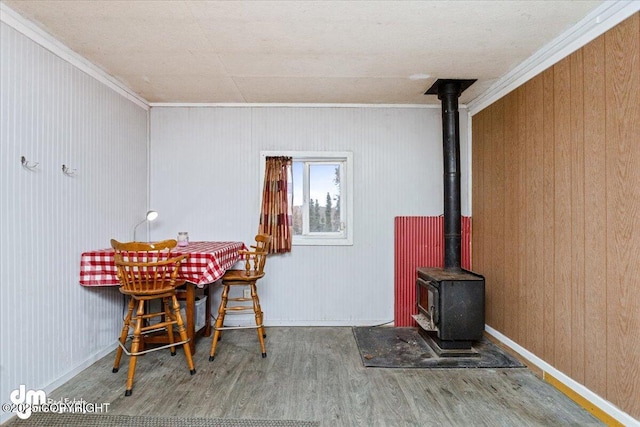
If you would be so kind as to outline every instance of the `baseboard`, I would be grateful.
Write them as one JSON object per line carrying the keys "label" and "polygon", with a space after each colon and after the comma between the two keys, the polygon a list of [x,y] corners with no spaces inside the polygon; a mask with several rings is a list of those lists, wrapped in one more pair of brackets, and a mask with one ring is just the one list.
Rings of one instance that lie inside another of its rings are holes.
{"label": "baseboard", "polygon": [[[373,327],[378,326],[389,325],[393,326],[393,320],[380,319],[364,320],[278,320],[269,319],[264,322],[264,327],[339,327],[368,326]],[[225,326],[251,326],[256,324],[253,315],[246,315],[245,319],[239,317],[243,315],[238,315],[238,317],[229,316],[225,317]],[[215,325],[215,318],[216,312],[212,312],[211,326]]]}
{"label": "baseboard", "polygon": [[533,365],[542,372],[543,379],[548,382],[606,424],[612,426],[640,426],[640,421],[636,419],[608,401],[574,380],[558,370],[548,363],[496,330],[485,324],[485,332],[492,337],[519,355]]}
{"label": "baseboard", "polygon": [[[117,348],[117,341],[114,341],[112,344],[92,354],[80,363],[50,383],[42,387],[38,387],[39,390],[43,390],[48,396],[59,387],[77,375],[82,371],[90,366],[94,363],[107,355]],[[0,414],[0,425],[5,423],[15,416],[15,413],[9,412],[4,412]]]}
{"label": "baseboard", "polygon": [[78,365],[68,371],[60,377],[43,388],[44,391],[48,394],[52,392],[57,388],[68,381],[79,373],[117,348],[118,344],[117,340],[110,344],[104,348],[94,353],[88,357]]}
{"label": "baseboard", "polygon": [[597,418],[609,426],[623,426],[623,424],[596,406],[590,401],[585,398],[563,383],[558,380],[550,374],[545,372],[544,375],[544,379],[588,411]]}

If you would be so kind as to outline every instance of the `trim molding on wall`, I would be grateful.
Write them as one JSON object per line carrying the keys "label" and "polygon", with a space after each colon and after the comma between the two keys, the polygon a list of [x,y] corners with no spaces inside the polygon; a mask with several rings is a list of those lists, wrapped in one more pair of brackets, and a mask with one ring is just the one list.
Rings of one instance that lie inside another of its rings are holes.
{"label": "trim molding on wall", "polygon": [[[464,112],[467,116],[467,127],[466,144],[467,155],[465,164],[461,165],[462,171],[466,167],[468,179],[468,183],[465,195],[468,201],[468,212],[463,212],[463,216],[473,217],[473,143],[473,122],[471,113],[468,109]],[[472,248],[470,248],[470,269],[473,269],[473,255]]]}
{"label": "trim molding on wall", "polygon": [[[604,413],[626,426],[631,426],[638,425],[638,421],[608,401],[604,399],[581,384],[572,379],[537,356],[488,325],[485,325],[485,332],[487,333],[511,349],[543,371],[543,375],[548,382],[561,391],[566,394],[566,389],[570,390],[585,400],[592,404]],[[546,376],[551,376],[553,380],[548,380]],[[557,383],[562,385],[560,388]]]}
{"label": "trim molding on wall", "polygon": [[75,52],[65,45],[37,26],[14,11],[3,3],[0,3],[0,21],[5,23],[52,53],[105,85],[120,95],[133,102],[137,105],[147,110],[149,109],[149,105],[147,101],[136,94],[120,82],[86,59]]}
{"label": "trim molding on wall", "polygon": [[[550,66],[640,10],[640,2],[632,0],[621,0],[612,2],[605,2],[570,29],[562,34],[501,78],[486,91],[471,102],[467,106],[471,115],[476,113]],[[212,103],[191,104],[179,103],[149,103],[114,78],[20,15],[4,4],[0,2],[0,20],[28,37],[32,40],[143,108],[156,107],[183,107],[188,106],[209,107],[260,106],[283,107],[297,107],[303,105],[307,107],[352,107],[417,108],[439,108],[439,105],[405,104],[376,105],[364,104],[260,104]]]}
{"label": "trim molding on wall", "polygon": [[[248,108],[255,107],[294,108],[298,108],[302,107],[307,108],[424,108],[428,109],[433,108],[441,108],[439,104],[362,104],[310,103],[221,103],[149,103],[149,107],[174,107],[179,108],[188,107],[196,107],[200,108],[211,107],[244,107]],[[465,109],[466,105],[462,104],[458,108]]]}
{"label": "trim molding on wall", "polygon": [[513,69],[502,77],[487,90],[467,105],[471,116],[475,114],[570,54],[604,33],[640,10],[640,1],[632,0],[620,0],[618,1],[605,1],[584,18]]}

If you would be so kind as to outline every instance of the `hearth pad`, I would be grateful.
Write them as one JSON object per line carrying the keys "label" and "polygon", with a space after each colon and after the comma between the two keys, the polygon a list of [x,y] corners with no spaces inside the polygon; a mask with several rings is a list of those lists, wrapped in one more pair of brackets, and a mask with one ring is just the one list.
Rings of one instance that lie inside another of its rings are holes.
{"label": "hearth pad", "polygon": [[440,357],[436,354],[419,333],[418,328],[406,327],[393,327],[382,326],[378,327],[353,327],[354,335],[364,367],[399,368],[521,368],[526,366],[485,338],[474,343],[473,348],[478,354],[472,357]]}

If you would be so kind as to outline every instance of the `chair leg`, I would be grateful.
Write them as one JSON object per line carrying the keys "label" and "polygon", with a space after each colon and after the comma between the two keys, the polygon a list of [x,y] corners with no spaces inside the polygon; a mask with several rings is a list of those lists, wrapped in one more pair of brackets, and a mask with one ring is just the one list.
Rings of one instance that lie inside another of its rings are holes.
{"label": "chair leg", "polygon": [[141,337],[141,331],[144,313],[144,300],[138,301],[137,316],[134,329],[131,351],[127,380],[125,394],[125,396],[130,396],[132,393],[133,384],[137,359],[137,354],[139,350]]}
{"label": "chair leg", "polygon": [[[170,310],[169,299],[167,298],[163,298],[163,302],[165,315],[165,320],[172,320],[173,315]],[[167,333],[170,345],[174,343],[173,325],[169,324],[167,327]],[[174,346],[169,346],[170,350],[171,356],[176,356],[176,350]]]}
{"label": "chair leg", "polygon": [[[259,318],[255,320],[257,325],[263,325],[263,312],[261,309],[258,296],[257,293],[257,285],[254,284],[253,286],[255,289],[255,294],[254,311]],[[259,328],[261,334],[263,338],[266,338],[266,334],[265,330],[263,326]]]}
{"label": "chair leg", "polygon": [[[134,307],[134,299],[130,297],[128,306],[128,310],[124,320],[124,323],[119,340],[123,347],[126,343],[126,339],[128,335],[132,315]],[[114,363],[112,370],[113,374],[118,372],[123,350],[121,346],[118,346]]]}
{"label": "chair leg", "polygon": [[185,356],[191,375],[194,375],[196,372],[193,361],[192,357],[191,350],[186,331],[182,318],[180,314],[180,306],[175,295],[172,296],[173,311],[177,324],[177,331],[179,334],[181,341],[187,341],[183,344],[183,348]]}
{"label": "chair leg", "polygon": [[215,353],[218,341],[221,335],[221,328],[223,327],[227,304],[230,287],[231,286],[223,284],[223,290],[221,296],[221,300],[218,311],[218,314],[214,328],[214,332],[211,346],[210,353],[209,361],[213,361],[215,357]]}
{"label": "chair leg", "polygon": [[258,336],[261,348],[262,354],[262,358],[266,358],[267,356],[264,338],[267,335],[264,333],[263,318],[263,313],[261,310],[260,304],[255,283],[251,283],[251,292],[253,303],[253,308],[254,310]]}

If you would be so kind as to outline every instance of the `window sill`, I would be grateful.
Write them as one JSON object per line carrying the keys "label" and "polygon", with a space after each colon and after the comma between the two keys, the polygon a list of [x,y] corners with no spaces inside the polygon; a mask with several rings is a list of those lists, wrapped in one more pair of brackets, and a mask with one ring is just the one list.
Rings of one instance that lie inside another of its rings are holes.
{"label": "window sill", "polygon": [[294,237],[292,241],[292,246],[352,246],[353,244],[352,239],[344,238],[298,238]]}

